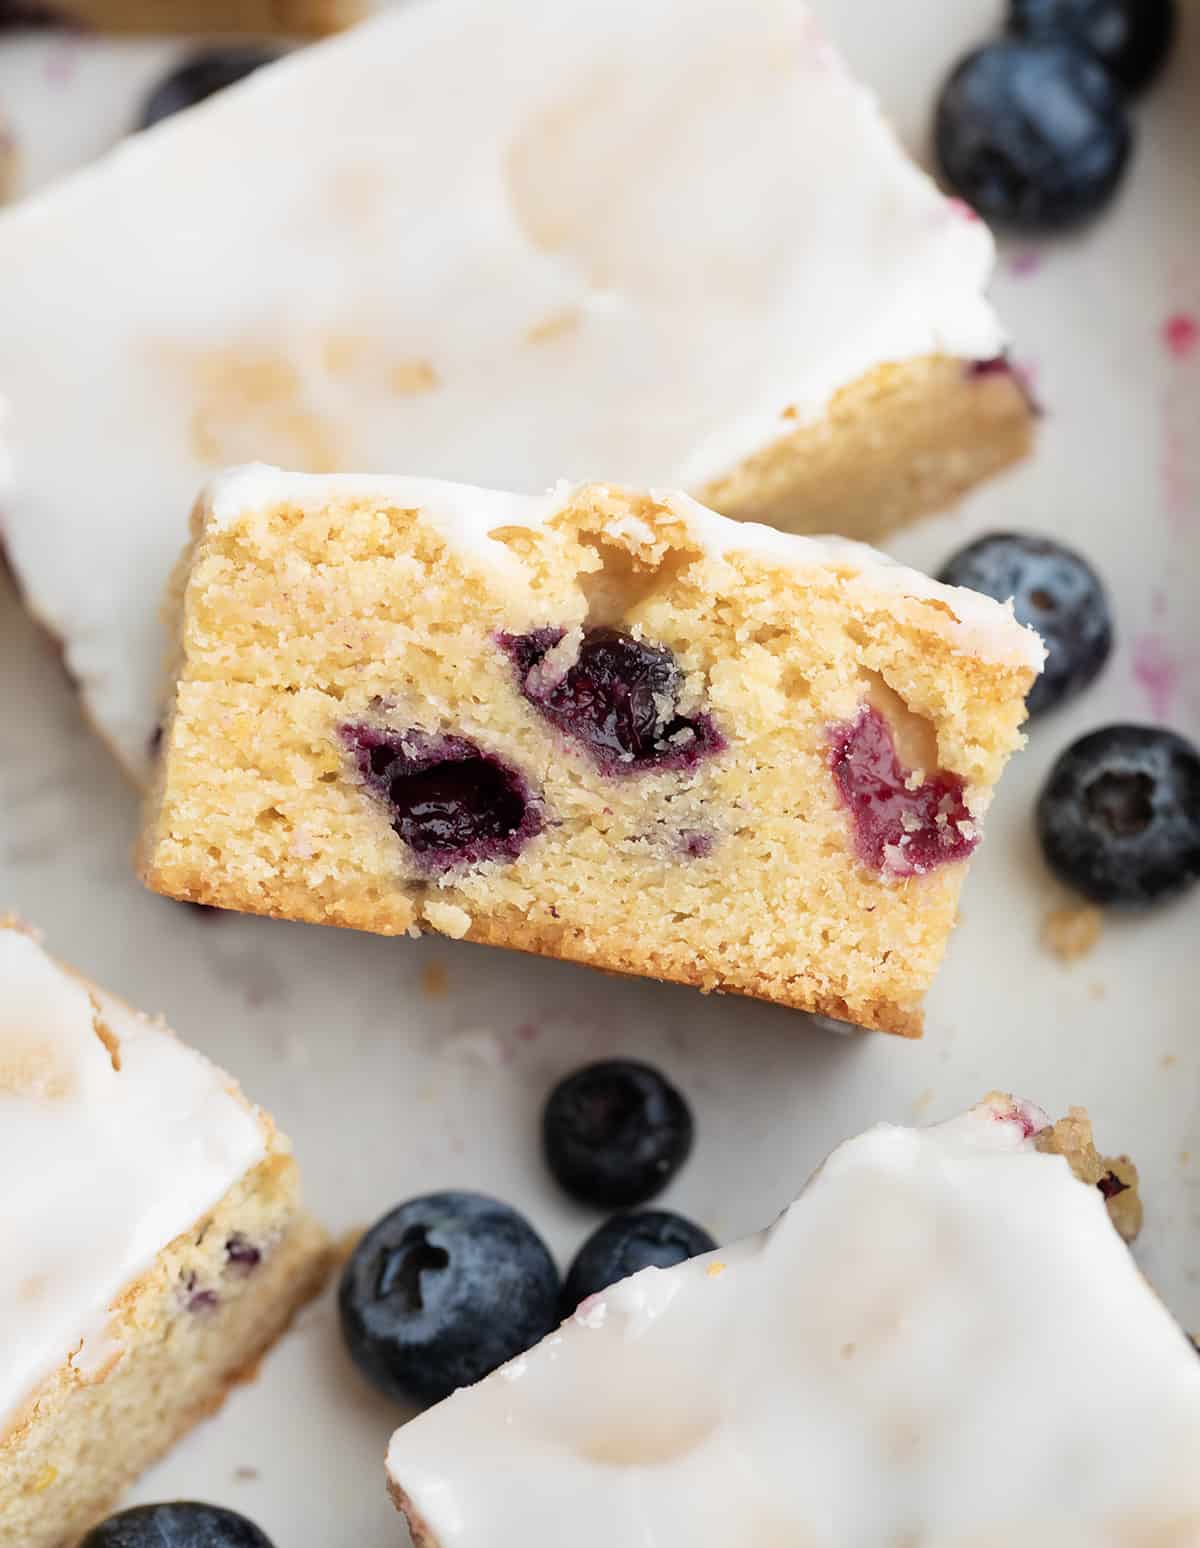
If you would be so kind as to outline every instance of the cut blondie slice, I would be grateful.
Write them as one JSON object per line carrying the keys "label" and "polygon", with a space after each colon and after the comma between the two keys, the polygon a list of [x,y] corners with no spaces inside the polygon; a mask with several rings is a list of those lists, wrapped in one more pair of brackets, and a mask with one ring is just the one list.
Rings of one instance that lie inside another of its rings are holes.
{"label": "cut blondie slice", "polygon": [[31,3],[27,0],[0,0],[0,24],[6,20],[6,5],[16,23],[44,15],[107,32],[161,34],[182,32],[213,35],[239,33],[301,35],[317,35],[332,32],[359,20],[367,12],[366,0],[47,0]]}
{"label": "cut blondie slice", "polygon": [[684,495],[635,493],[593,484],[535,499],[422,480],[303,476],[252,466],[218,479],[199,500],[178,628],[178,680],[143,837],[142,872],[154,890],[208,904],[394,934],[423,929],[774,1001],[916,1036],[922,996],[941,958],[990,790],[1019,738],[1025,695],[1042,661],[1041,645],[1002,605],[894,565],[863,545],[796,537],[717,516]]}
{"label": "cut blondie slice", "polygon": [[297,1169],[287,1142],[227,1077],[161,1027],[54,963],[28,933],[0,922],[0,1325],[0,1545],[4,1548],[61,1548],[76,1541],[144,1468],[213,1407],[283,1331],[295,1310],[319,1289],[328,1267],[327,1239],[299,1205]]}
{"label": "cut blondie slice", "polygon": [[780,1220],[765,1233],[669,1269],[649,1268],[584,1302],[559,1331],[476,1386],[462,1390],[395,1433],[388,1455],[388,1483],[419,1548],[522,1548],[561,1541],[564,1520],[576,1548],[638,1543],[803,1548],[1129,1548],[1200,1543],[1200,1361],[1110,1225],[1100,1191],[1039,1143],[1048,1119],[1030,1105],[993,1097],[963,1117],[925,1131],[881,1126],[838,1148]]}
{"label": "cut blondie slice", "polygon": [[[729,515],[867,539],[952,499],[1028,450],[1034,415],[1005,357],[1006,334],[985,296],[995,256],[989,231],[911,163],[869,91],[854,80],[800,0],[412,0],[332,41],[293,54],[19,206],[0,222],[0,476],[5,544],[29,607],[60,637],[91,716],[139,779],[148,780],[160,651],[155,608],[185,534],[186,503],[205,476],[253,458],[319,473],[365,468],[426,474],[535,494],[563,476],[682,487]],[[74,456],[62,457],[62,424],[73,425]]]}

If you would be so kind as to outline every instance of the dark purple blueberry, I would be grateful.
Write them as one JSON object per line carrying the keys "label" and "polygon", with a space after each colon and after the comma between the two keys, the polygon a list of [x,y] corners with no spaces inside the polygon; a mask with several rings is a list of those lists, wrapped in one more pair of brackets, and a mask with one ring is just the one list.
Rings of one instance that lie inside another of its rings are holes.
{"label": "dark purple blueberry", "polygon": [[564,1315],[570,1315],[583,1300],[647,1267],[668,1268],[716,1248],[716,1242],[703,1228],[673,1212],[654,1210],[613,1217],[595,1231],[582,1245],[567,1274],[562,1299]]}
{"label": "dark purple blueberry", "polygon": [[390,806],[393,830],[433,870],[497,860],[511,861],[542,827],[542,815],[524,780],[514,769],[463,737],[433,736],[415,730],[399,732],[362,725],[344,725],[341,736],[354,754],[361,778]]}
{"label": "dark purple blueberry", "polygon": [[228,1263],[246,1274],[253,1272],[262,1262],[262,1251],[240,1232],[235,1232],[226,1241],[226,1255]]}
{"label": "dark purple blueberry", "polygon": [[899,761],[890,727],[880,712],[865,704],[854,720],[829,728],[829,761],[834,781],[851,818],[858,857],[869,868],[895,878],[926,874],[943,864],[964,860],[979,842],[960,776],[944,771],[933,772],[914,788],[910,788],[911,774]]}
{"label": "dark purple blueberry", "polygon": [[1200,878],[1200,752],[1187,740],[1163,728],[1116,724],[1090,733],[1069,746],[1053,767],[1039,799],[1036,816],[1038,834],[1048,866],[1062,882],[1098,903],[1136,906],[1154,903],[1185,891]]}
{"label": "dark purple blueberry", "polygon": [[182,1284],[186,1307],[189,1313],[206,1313],[214,1311],[219,1306],[219,1296],[212,1288],[197,1289],[197,1275],[190,1271],[183,1277]]}
{"label": "dark purple blueberry", "polygon": [[588,1064],[563,1080],[552,1090],[543,1112],[543,1148],[548,1167],[563,1189],[580,1201],[610,1209],[643,1204],[663,1190],[687,1159],[693,1144],[693,1121],[689,1106],[679,1090],[652,1066],[629,1060],[609,1060]]}
{"label": "dark purple blueberry", "polygon": [[562,675],[555,675],[545,658],[564,636],[562,629],[542,629],[521,636],[503,635],[499,641],[514,662],[521,694],[558,730],[582,744],[605,773],[614,774],[690,770],[704,757],[722,750],[726,743],[707,714],[684,716],[678,709],[683,677],[673,652],[615,629],[596,627],[585,631],[574,663]]}
{"label": "dark purple blueberry", "polygon": [[1030,716],[1040,715],[1082,692],[1098,676],[1111,654],[1113,639],[1112,616],[1105,587],[1091,565],[1076,551],[1049,539],[1002,531],[982,537],[957,552],[944,566],[938,578],[949,584],[965,587],[1002,601],[1012,599],[1017,620],[1037,631],[1047,647],[1047,662],[1042,675],[1035,681],[1027,700]]}
{"label": "dark purple blueberry", "polygon": [[1130,1185],[1123,1182],[1114,1172],[1108,1171],[1100,1179],[1097,1186],[1106,1202],[1129,1190]]}
{"label": "dark purple blueberry", "polygon": [[1132,130],[1120,91],[1106,71],[1089,56],[1063,44],[1006,39],[983,46],[963,59],[944,87],[936,109],[935,136],[938,159],[949,185],[987,219],[1029,232],[1067,228],[1097,213],[1113,196],[1127,164],[1132,144]]}
{"label": "dark purple blueberry", "polygon": [[1010,0],[1010,31],[1016,36],[1037,41],[1058,40],[1090,54],[1128,91],[1134,92],[1149,84],[1165,63],[1177,30],[1177,12],[1174,0]]}
{"label": "dark purple blueberry", "polygon": [[82,1541],[79,1548],[272,1548],[271,1542],[262,1531],[246,1518],[234,1511],[215,1506],[191,1502],[137,1506],[113,1516],[94,1528]]}
{"label": "dark purple blueberry", "polygon": [[478,1380],[545,1337],[558,1323],[559,1274],[545,1244],[523,1217],[503,1203],[470,1192],[445,1192],[411,1200],[389,1213],[365,1235],[348,1261],[340,1283],[339,1308],[343,1336],[352,1359],[370,1383],[397,1402],[432,1403]]}
{"label": "dark purple blueberry", "polygon": [[194,54],[177,67],[151,92],[144,105],[137,127],[145,129],[183,110],[195,106],[281,57],[280,51],[257,46],[238,46],[213,49]]}

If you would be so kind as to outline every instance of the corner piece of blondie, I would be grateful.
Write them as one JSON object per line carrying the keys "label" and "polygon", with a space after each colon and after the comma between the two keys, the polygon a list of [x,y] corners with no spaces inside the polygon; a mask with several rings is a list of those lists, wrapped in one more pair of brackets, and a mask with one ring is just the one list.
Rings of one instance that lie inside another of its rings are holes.
{"label": "corner piece of blondie", "polygon": [[301,1207],[296,1163],[286,1140],[223,1073],[164,1029],[53,961],[27,930],[0,919],[0,1398],[0,1548],[58,1548],[77,1542],[142,1470],[212,1409],[282,1333],[296,1310],[319,1290],[331,1262],[327,1238]]}
{"label": "corner piece of blondie", "polygon": [[387,1458],[388,1485],[420,1548],[522,1548],[561,1541],[564,1520],[575,1548],[685,1542],[693,1547],[918,1544],[939,1548],[1147,1548],[1200,1543],[1200,1360],[1107,1219],[1103,1191],[1091,1181],[1086,1116],[1075,1111],[1063,1129],[1032,1105],[994,1096],[965,1115],[925,1130],[881,1125],[838,1147],[770,1230],[668,1269],[649,1268],[585,1300],[557,1332],[475,1386],[463,1389],[395,1432]]}
{"label": "corner piece of blondie", "polygon": [[1025,695],[1042,661],[1041,643],[995,601],[938,584],[857,544],[792,536],[718,516],[684,495],[587,485],[533,498],[415,479],[298,476],[251,466],[214,481],[196,506],[194,546],[182,572],[174,688],[143,835],[141,872],[155,891],[221,907],[394,934],[424,930],[764,999],[911,1036],[920,1033],[920,1001],[940,961],[992,787],[1020,737]]}

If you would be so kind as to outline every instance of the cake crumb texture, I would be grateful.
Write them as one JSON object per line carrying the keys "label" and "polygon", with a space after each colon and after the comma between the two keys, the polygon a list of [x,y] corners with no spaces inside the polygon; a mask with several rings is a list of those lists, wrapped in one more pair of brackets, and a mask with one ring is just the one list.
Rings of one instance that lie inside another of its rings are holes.
{"label": "cake crumb texture", "polygon": [[[198,507],[172,669],[179,679],[143,840],[142,865],[149,885],[170,895],[229,908],[394,934],[430,928],[458,937],[713,989],[733,991],[907,1035],[920,1033],[920,1000],[945,949],[965,865],[889,880],[856,859],[850,819],[830,778],[830,732],[870,706],[885,717],[912,782],[937,769],[961,781],[974,829],[1018,733],[1033,669],[1029,638],[1002,608],[988,604],[971,630],[952,610],[981,603],[886,564],[857,545],[817,544],[727,522],[687,500],[588,486],[541,502],[415,481],[316,480],[249,470],[218,482]],[[714,745],[686,767],[686,744],[660,768],[605,769],[525,697],[507,640],[562,636],[537,671],[565,674],[587,629],[611,629],[671,654],[679,702]],[[526,836],[518,854],[438,871],[397,836],[391,812],[347,745],[347,726],[358,736],[456,740],[510,770],[524,788]],[[270,497],[279,477],[295,497]]]}

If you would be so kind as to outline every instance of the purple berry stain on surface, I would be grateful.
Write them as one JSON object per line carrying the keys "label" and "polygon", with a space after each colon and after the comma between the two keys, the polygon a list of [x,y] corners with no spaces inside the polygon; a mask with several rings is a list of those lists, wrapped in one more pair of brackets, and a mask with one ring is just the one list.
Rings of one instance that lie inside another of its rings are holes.
{"label": "purple berry stain on surface", "polygon": [[342,728],[342,740],[353,754],[361,778],[391,809],[393,830],[429,870],[438,871],[454,866],[513,860],[542,827],[541,811],[522,775],[466,738],[413,730],[397,731],[350,723]]}
{"label": "purple berry stain on surface", "polygon": [[672,651],[610,627],[586,628],[573,663],[560,671],[547,657],[566,636],[560,628],[539,629],[523,635],[500,635],[499,642],[514,664],[521,694],[555,728],[582,745],[604,773],[613,775],[691,770],[703,759],[724,749],[726,742],[707,713],[688,715],[679,712],[684,677]]}
{"label": "purple berry stain on surface", "polygon": [[935,772],[910,789],[911,774],[899,761],[890,727],[882,714],[865,704],[854,719],[829,728],[829,762],[836,786],[851,816],[857,852],[862,863],[893,879],[927,874],[941,865],[966,859],[979,841],[964,795],[964,783],[957,775],[944,771]]}

